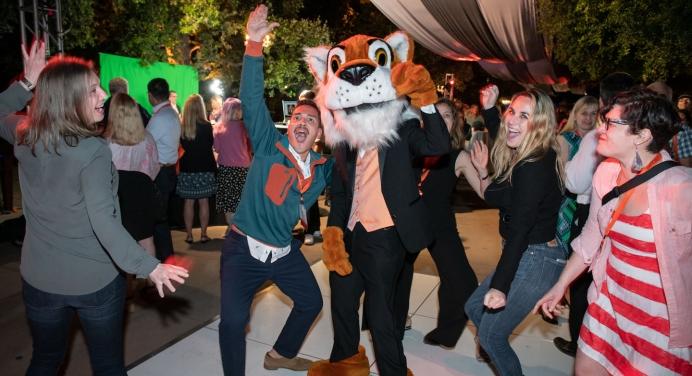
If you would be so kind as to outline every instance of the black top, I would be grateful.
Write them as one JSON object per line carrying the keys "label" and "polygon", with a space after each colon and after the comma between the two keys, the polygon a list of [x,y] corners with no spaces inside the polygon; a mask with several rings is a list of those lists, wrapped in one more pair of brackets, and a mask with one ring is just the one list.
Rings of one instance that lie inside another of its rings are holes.
{"label": "black top", "polygon": [[499,130],[501,119],[501,115],[497,107],[494,106],[486,110],[482,110],[482,115],[484,119],[485,123],[485,127],[488,131],[489,136],[491,140],[495,140],[497,136]]}
{"label": "black top", "polygon": [[500,209],[499,231],[505,241],[503,251],[490,286],[507,294],[523,254],[529,244],[537,244],[547,242],[555,238],[557,217],[562,198],[558,177],[555,169],[556,151],[550,150],[542,159],[532,162],[520,163],[514,168],[511,185],[507,180],[501,183],[493,182],[488,186],[485,192],[485,199],[488,204]]}
{"label": "black top", "polygon": [[181,145],[184,149],[184,153],[180,160],[180,171],[189,173],[204,172],[212,172],[216,171],[216,162],[212,151],[213,143],[213,135],[211,123],[205,121],[197,124],[196,135],[194,140],[188,140],[181,137]]}
{"label": "black top", "polygon": [[429,171],[427,176],[421,185],[421,189],[423,193],[423,200],[428,208],[433,231],[438,234],[444,231],[451,231],[456,232],[456,221],[454,213],[452,209],[452,196],[455,189],[458,178],[454,170],[456,160],[461,150],[453,150],[452,152],[439,158],[432,166],[427,166]]}

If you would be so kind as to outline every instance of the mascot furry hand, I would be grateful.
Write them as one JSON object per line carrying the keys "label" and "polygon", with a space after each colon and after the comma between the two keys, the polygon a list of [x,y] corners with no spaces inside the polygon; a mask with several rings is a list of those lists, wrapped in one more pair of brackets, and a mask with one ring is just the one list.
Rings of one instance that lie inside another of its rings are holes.
{"label": "mascot furry hand", "polygon": [[[383,39],[364,35],[356,35],[345,40],[332,47],[323,46],[306,49],[306,60],[319,88],[316,100],[320,110],[326,141],[331,147],[345,142],[353,149],[367,149],[384,146],[388,143],[397,139],[397,129],[402,120],[419,116],[411,107],[418,108],[436,103],[437,97],[435,86],[428,72],[423,66],[412,63],[414,45],[412,40],[405,32],[397,31]],[[349,274],[352,268],[345,250],[342,230],[331,226],[324,230],[323,260],[328,269],[343,276]]]}

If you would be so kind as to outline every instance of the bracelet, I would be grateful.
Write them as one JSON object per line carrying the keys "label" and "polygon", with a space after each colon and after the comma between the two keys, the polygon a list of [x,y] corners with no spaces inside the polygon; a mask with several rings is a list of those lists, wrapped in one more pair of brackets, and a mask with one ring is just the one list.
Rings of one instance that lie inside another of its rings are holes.
{"label": "bracelet", "polygon": [[481,180],[485,180],[488,179],[489,175],[489,173],[484,177],[480,177]]}
{"label": "bracelet", "polygon": [[25,77],[22,77],[19,81],[19,83],[27,89],[27,91],[32,91],[35,86],[34,84]]}

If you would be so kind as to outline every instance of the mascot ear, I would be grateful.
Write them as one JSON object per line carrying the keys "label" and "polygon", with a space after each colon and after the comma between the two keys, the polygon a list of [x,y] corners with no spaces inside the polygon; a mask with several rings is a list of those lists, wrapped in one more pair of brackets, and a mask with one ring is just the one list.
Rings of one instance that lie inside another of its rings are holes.
{"label": "mascot ear", "polygon": [[330,48],[326,46],[317,46],[319,47],[307,48],[304,49],[305,52],[304,59],[306,61],[311,72],[314,77],[319,84],[322,85],[326,79],[327,63],[327,59]]}
{"label": "mascot ear", "polygon": [[392,48],[397,58],[400,62],[412,61],[413,58],[414,44],[413,40],[410,38],[408,34],[402,31],[397,31],[385,37],[385,40]]}

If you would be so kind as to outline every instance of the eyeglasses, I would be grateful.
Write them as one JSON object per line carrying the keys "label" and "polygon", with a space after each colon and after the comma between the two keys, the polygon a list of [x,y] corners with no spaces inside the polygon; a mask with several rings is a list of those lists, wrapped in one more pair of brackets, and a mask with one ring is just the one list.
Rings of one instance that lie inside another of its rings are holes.
{"label": "eyeglasses", "polygon": [[606,131],[610,129],[611,126],[616,125],[625,125],[629,126],[631,124],[622,120],[616,119],[603,118],[602,122],[605,126]]}

